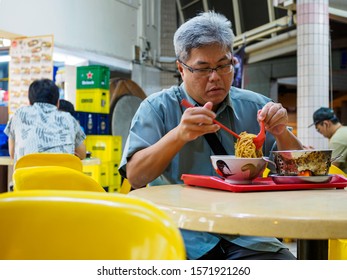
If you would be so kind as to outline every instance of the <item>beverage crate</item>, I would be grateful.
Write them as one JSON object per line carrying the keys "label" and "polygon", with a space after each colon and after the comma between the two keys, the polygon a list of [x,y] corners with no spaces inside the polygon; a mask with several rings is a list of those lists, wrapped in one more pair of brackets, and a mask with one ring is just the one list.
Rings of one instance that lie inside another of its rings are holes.
{"label": "beverage crate", "polygon": [[109,162],[114,161],[119,162],[121,158],[122,148],[122,136],[102,135],[87,135],[85,142],[86,147],[87,151],[91,152],[93,156],[99,158],[103,162]]}
{"label": "beverage crate", "polygon": [[89,112],[94,113],[98,113],[109,114],[110,112],[110,94],[109,90],[97,88],[98,89],[77,89],[76,92],[76,103],[75,107],[76,111]]}
{"label": "beverage crate", "polygon": [[76,88],[79,89],[91,89],[98,88],[109,89],[110,72],[109,68],[105,66],[96,65],[92,65],[90,66],[83,66],[77,67],[77,73]]}
{"label": "beverage crate", "polygon": [[[100,159],[96,158],[86,158],[88,159],[84,159],[83,162],[82,170],[84,174],[91,177],[95,180],[100,184],[105,180],[102,176],[101,167],[100,168],[101,163]],[[105,173],[103,176],[105,177]]]}
{"label": "beverage crate", "polygon": [[86,135],[110,135],[110,123],[109,118],[110,118],[109,114],[81,112],[77,111],[79,112],[75,112],[75,117],[83,128]]}
{"label": "beverage crate", "polygon": [[119,193],[120,191],[120,186],[115,186],[111,185],[110,187],[109,185],[106,191],[112,193]]}
{"label": "beverage crate", "polygon": [[0,124],[0,156],[9,156],[8,143],[8,137],[4,132],[6,125],[7,124]]}
{"label": "beverage crate", "polygon": [[121,161],[115,161],[113,162],[109,162],[109,185],[112,186],[119,187],[120,189],[121,183],[121,179],[122,179],[120,174],[118,170],[120,162]]}

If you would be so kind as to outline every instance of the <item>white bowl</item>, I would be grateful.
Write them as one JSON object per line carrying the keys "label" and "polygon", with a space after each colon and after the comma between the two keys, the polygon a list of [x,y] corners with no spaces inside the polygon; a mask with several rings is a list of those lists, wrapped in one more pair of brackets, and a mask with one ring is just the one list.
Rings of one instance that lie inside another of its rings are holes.
{"label": "white bowl", "polygon": [[262,158],[238,158],[234,156],[230,155],[214,155],[210,157],[213,167],[217,174],[224,178],[226,182],[233,184],[251,184],[254,179],[261,176],[267,165],[267,162]]}

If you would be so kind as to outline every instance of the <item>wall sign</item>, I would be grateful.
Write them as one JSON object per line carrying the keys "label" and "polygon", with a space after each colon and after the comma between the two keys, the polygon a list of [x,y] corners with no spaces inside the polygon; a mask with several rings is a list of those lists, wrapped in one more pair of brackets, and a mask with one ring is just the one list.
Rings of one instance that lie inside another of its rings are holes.
{"label": "wall sign", "polygon": [[10,115],[14,113],[20,106],[29,105],[28,94],[28,90],[29,86],[34,80],[44,78],[53,79],[53,35],[43,36],[19,38],[12,40],[10,48],[10,55],[11,59],[9,63],[9,101],[8,106]]}

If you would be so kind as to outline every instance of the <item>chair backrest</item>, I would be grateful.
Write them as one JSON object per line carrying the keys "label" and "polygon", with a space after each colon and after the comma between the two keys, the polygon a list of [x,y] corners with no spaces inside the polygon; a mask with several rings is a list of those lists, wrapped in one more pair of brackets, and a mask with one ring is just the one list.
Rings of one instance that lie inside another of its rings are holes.
{"label": "chair backrest", "polygon": [[[329,239],[328,246],[328,259],[331,260],[347,260],[347,239]],[[347,178],[347,174],[335,165],[331,165],[329,169],[329,174],[337,174],[342,175]]]}
{"label": "chair backrest", "polygon": [[329,169],[329,174],[337,174],[342,175],[346,177],[347,177],[347,174],[342,170],[336,166],[335,165],[331,165]]}
{"label": "chair backrest", "polygon": [[16,169],[13,174],[13,191],[32,190],[38,189],[55,190],[81,190],[88,191],[105,192],[102,186],[95,180],[91,177],[86,175],[82,172],[70,168],[59,166],[37,166],[33,167],[28,167]]}
{"label": "chair backrest", "polygon": [[80,159],[76,156],[71,154],[57,153],[35,153],[29,154],[23,156],[19,158],[15,164],[14,169],[26,167],[37,166],[62,166],[71,168],[82,172],[82,163]]}
{"label": "chair backrest", "polygon": [[124,178],[119,192],[123,194],[128,194],[131,190],[131,186],[129,182],[126,178]]}
{"label": "chair backrest", "polygon": [[138,198],[131,197],[121,194],[77,191],[31,190],[33,191],[12,192],[0,194],[0,224],[2,229],[0,233],[0,259],[45,260],[88,260],[128,260],[132,259],[141,260],[149,259],[164,260],[176,259],[180,260],[185,259],[185,251],[183,242],[180,232],[166,214],[151,203]]}
{"label": "chair backrest", "polygon": [[268,177],[270,173],[270,169],[266,167],[263,172],[262,176],[263,178],[267,178]]}

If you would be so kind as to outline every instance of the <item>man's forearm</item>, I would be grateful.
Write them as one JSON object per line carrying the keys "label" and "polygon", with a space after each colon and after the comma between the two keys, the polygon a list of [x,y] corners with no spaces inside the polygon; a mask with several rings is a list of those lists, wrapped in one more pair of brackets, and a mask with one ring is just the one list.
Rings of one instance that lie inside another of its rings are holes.
{"label": "man's forearm", "polygon": [[302,143],[298,140],[298,139],[292,132],[287,129],[280,135],[276,136],[276,141],[278,150],[299,150],[303,149]]}
{"label": "man's forearm", "polygon": [[8,144],[9,154],[12,159],[14,159],[14,153],[15,147],[14,140],[9,138],[8,140]]}
{"label": "man's forearm", "polygon": [[170,163],[173,158],[181,149],[185,143],[177,139],[175,129],[168,133],[156,143],[149,147],[139,151],[134,154],[128,162],[126,168],[127,178],[131,185],[135,188],[141,188],[161,175]]}

